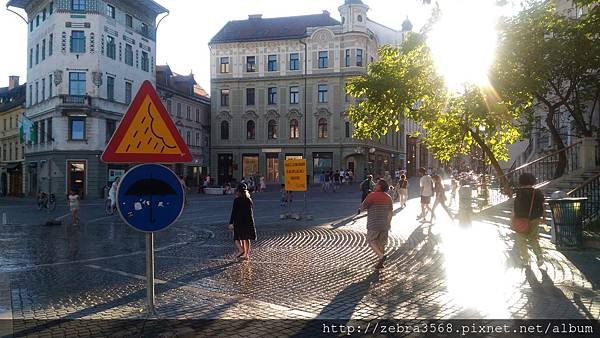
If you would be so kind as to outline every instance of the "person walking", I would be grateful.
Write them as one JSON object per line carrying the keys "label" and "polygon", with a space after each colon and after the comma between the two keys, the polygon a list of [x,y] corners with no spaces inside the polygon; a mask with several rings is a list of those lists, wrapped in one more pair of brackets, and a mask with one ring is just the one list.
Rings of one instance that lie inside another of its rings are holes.
{"label": "person walking", "polygon": [[266,177],[262,176],[260,178],[260,190],[258,191],[263,192],[267,191],[266,190],[266,183],[265,178]]}
{"label": "person walking", "polygon": [[434,187],[435,199],[433,206],[431,209],[431,214],[430,223],[433,223],[433,221],[436,217],[435,214],[435,210],[440,204],[450,217],[452,219],[454,218],[447,205],[446,204],[447,199],[445,193],[445,189],[440,175],[435,174],[431,177],[434,183]]}
{"label": "person walking", "polygon": [[406,203],[408,198],[408,181],[406,176],[407,175],[401,174],[397,184],[399,196],[400,198],[401,207],[404,208],[406,207]]}
{"label": "person walking", "polygon": [[[373,176],[371,175],[367,175],[366,179],[362,181],[360,185],[360,189],[362,193],[361,198],[361,204],[363,203],[366,198],[368,194],[372,192],[375,186],[375,182],[373,180]],[[361,210],[361,208],[359,208],[357,214],[360,214]]]}
{"label": "person walking", "polygon": [[427,174],[427,170],[422,166],[419,170],[419,174],[421,175],[420,184],[421,209],[421,214],[417,216],[417,220],[421,219],[425,220],[427,215],[427,211],[431,212],[431,206],[430,208],[431,198],[433,195],[433,181],[431,177]]}
{"label": "person walking", "polygon": [[67,197],[67,199],[69,207],[72,217],[72,225],[76,225],[78,224],[80,220],[78,216],[80,197],[77,192],[73,189],[71,189]]}
{"label": "person walking", "polygon": [[367,241],[373,252],[377,255],[378,259],[375,269],[380,269],[384,267],[384,262],[386,258],[385,249],[388,239],[388,233],[391,227],[391,223],[393,208],[393,203],[391,197],[386,193],[388,190],[388,183],[381,178],[374,187],[374,191],[367,196],[361,205],[361,210],[367,210],[368,214],[367,219]]}
{"label": "person walking", "polygon": [[536,255],[537,265],[541,268],[544,263],[543,254],[539,242],[539,224],[543,221],[544,211],[544,195],[540,190],[533,187],[536,183],[536,177],[529,173],[524,173],[519,176],[519,188],[517,189],[513,207],[513,217],[527,218],[529,221],[529,231],[522,233],[516,232],[516,244],[521,260],[522,267],[528,268],[530,263],[530,258],[528,250],[528,244]]}
{"label": "person walking", "polygon": [[116,206],[116,196],[120,179],[120,178],[118,175],[113,183],[112,183],[110,188],[108,194],[110,201],[111,207],[114,211],[114,209]]}
{"label": "person walking", "polygon": [[250,240],[256,240],[256,232],[253,214],[253,202],[248,191],[248,187],[244,184],[240,184],[237,188],[229,223],[229,229],[234,231],[234,242],[240,253],[236,256],[244,260],[249,260],[250,244]]}

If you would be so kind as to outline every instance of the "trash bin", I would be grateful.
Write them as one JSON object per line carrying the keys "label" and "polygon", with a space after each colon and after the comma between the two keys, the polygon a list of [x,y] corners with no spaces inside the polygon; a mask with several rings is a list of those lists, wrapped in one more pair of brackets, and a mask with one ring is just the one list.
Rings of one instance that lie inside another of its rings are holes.
{"label": "trash bin", "polygon": [[583,197],[581,198],[571,198],[549,199],[548,201],[552,214],[554,230],[556,237],[556,244],[558,248],[573,247],[581,248],[582,242],[582,237],[583,219],[587,198]]}

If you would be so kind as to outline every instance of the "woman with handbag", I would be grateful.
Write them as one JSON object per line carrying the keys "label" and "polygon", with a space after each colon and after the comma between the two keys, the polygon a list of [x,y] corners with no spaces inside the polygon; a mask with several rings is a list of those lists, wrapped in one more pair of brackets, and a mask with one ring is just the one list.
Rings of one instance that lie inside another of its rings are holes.
{"label": "woman with handbag", "polygon": [[544,198],[543,193],[539,190],[534,188],[536,181],[535,177],[529,173],[524,173],[519,176],[519,187],[516,192],[516,196],[514,200],[513,216],[510,228],[516,232],[516,245],[520,255],[522,267],[529,267],[530,260],[527,243],[531,247],[537,258],[537,266],[543,267],[543,256],[541,248],[539,244],[539,223],[543,220],[544,212]]}

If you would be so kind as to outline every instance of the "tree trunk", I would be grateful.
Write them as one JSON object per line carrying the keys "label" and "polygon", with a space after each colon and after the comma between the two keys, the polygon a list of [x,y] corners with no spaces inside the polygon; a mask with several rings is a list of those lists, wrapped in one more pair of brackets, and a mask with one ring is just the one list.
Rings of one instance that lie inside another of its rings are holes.
{"label": "tree trunk", "polygon": [[[564,144],[556,127],[554,124],[553,117],[556,111],[552,107],[548,107],[549,109],[548,113],[546,117],[546,123],[551,135],[554,142],[557,146],[557,150],[561,150],[565,148]],[[566,152],[562,151],[558,153],[559,159],[557,165],[555,169],[555,173],[553,178],[557,178],[562,176],[565,172],[567,164],[567,158],[565,153]]]}
{"label": "tree trunk", "polygon": [[484,152],[484,153],[490,161],[492,166],[496,172],[502,188],[504,194],[512,196],[513,190],[508,180],[498,162],[495,156],[485,142],[478,133],[471,130],[467,129],[473,137],[474,140]]}

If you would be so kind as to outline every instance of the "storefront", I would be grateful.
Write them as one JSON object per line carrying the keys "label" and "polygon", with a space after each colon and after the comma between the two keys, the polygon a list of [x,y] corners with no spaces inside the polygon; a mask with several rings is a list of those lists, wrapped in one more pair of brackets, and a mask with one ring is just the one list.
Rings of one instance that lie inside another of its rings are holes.
{"label": "storefront", "polygon": [[71,190],[75,191],[83,199],[86,195],[86,169],[87,165],[86,161],[69,160],[67,163],[67,193]]}
{"label": "storefront", "polygon": [[319,180],[319,175],[328,171],[331,171],[333,167],[333,153],[329,152],[312,152],[313,160],[313,182],[318,184]]}
{"label": "storefront", "polygon": [[252,177],[258,174],[259,172],[259,155],[257,154],[243,154],[242,157],[242,177]]}
{"label": "storefront", "polygon": [[277,153],[267,153],[266,156],[266,160],[267,164],[266,166],[267,170],[266,181],[272,183],[277,183],[280,181],[279,164],[279,154]]}

